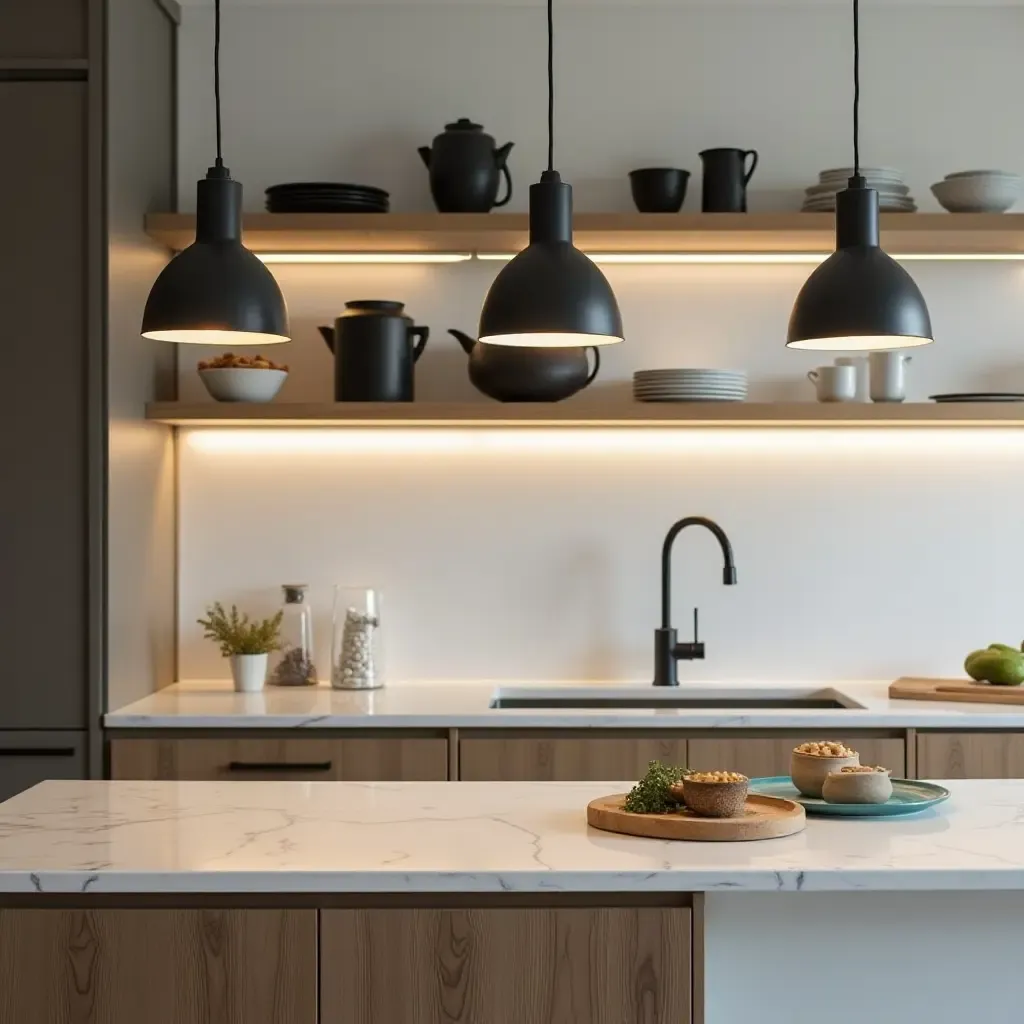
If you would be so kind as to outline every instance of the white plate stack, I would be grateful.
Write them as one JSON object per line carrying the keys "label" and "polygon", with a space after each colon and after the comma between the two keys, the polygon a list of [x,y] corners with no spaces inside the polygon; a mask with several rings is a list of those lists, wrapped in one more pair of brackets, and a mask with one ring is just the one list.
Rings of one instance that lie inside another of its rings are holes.
{"label": "white plate stack", "polygon": [[[908,187],[903,181],[902,171],[890,168],[861,168],[861,175],[865,178],[867,187],[879,192],[879,209],[886,212],[914,212],[918,209]],[[819,172],[819,182],[806,189],[802,212],[834,212],[836,193],[848,188],[848,179],[853,173],[853,168],[834,168]]]}
{"label": "white plate stack", "polygon": [[634,373],[633,384],[634,399],[644,402],[684,402],[743,401],[747,394],[747,377],[744,371],[693,368],[640,370]]}

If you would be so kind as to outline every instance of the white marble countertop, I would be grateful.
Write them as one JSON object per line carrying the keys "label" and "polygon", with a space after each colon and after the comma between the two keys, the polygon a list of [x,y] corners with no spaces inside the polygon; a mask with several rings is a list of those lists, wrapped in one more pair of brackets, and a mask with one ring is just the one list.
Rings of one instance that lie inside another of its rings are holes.
{"label": "white marble countertop", "polygon": [[153,782],[48,781],[0,805],[0,893],[271,893],[791,891],[904,890],[1024,890],[1024,780],[950,781],[951,800],[913,817],[866,820],[810,818],[805,832],[785,838],[745,843],[695,843],[652,840],[605,833],[586,826],[585,808],[590,799],[626,788],[624,783],[451,783]]}
{"label": "white marble countertop", "polygon": [[[806,682],[789,684],[800,689],[833,688],[863,706],[851,709],[680,709],[668,708],[594,709],[493,709],[489,705],[496,690],[522,687],[575,689],[586,685],[622,689],[622,683],[454,682],[400,684],[369,692],[334,691],[325,686],[310,688],[268,688],[257,694],[235,693],[227,681],[181,682],[105,715],[105,726],[118,729],[207,728],[508,728],[767,728],[812,729],[911,728],[1024,729],[1024,706],[891,700],[886,693],[890,681]],[[786,686],[777,682],[696,683],[680,686],[680,692],[728,686],[754,690]],[[651,693],[651,684],[634,684],[638,692]]]}

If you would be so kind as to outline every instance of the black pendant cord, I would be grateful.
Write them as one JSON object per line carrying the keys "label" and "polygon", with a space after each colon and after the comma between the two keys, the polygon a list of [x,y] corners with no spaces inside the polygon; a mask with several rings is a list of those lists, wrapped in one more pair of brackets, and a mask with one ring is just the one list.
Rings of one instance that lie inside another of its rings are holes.
{"label": "black pendant cord", "polygon": [[549,172],[554,170],[554,48],[553,33],[554,29],[553,16],[553,0],[547,0],[547,26],[548,44],[547,67],[548,103],[548,161],[547,168]]}
{"label": "black pendant cord", "polygon": [[860,94],[860,52],[859,29],[859,0],[853,0],[853,13],[854,23],[853,28],[854,50],[854,90],[853,123],[854,165],[854,177],[860,180],[859,112]]}
{"label": "black pendant cord", "polygon": [[221,30],[221,0],[214,0],[214,13],[215,17],[214,34],[214,87],[216,130],[216,157],[215,166],[219,168],[223,167],[222,148],[221,106],[220,83],[220,52]]}

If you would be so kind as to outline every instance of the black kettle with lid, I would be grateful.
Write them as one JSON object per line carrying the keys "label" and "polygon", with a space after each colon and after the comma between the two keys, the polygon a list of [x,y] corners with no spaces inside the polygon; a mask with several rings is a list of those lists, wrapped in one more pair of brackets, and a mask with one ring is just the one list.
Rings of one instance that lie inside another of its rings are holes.
{"label": "black kettle with lid", "polygon": [[[418,151],[429,171],[431,193],[438,211],[456,213],[484,213],[508,203],[512,194],[512,183],[506,160],[514,143],[509,142],[498,148],[492,136],[483,131],[483,127],[466,118],[445,125],[445,131],[434,138],[431,147],[421,146]],[[506,183],[506,194],[500,201],[496,199],[502,174]]]}
{"label": "black kettle with lid", "polygon": [[412,318],[404,314],[404,303],[387,300],[359,300],[346,302],[344,313],[336,319],[333,327],[323,326],[318,328],[325,342],[333,353],[335,364],[335,400],[345,402],[410,402],[414,400],[414,368],[425,347],[430,328],[414,325]]}

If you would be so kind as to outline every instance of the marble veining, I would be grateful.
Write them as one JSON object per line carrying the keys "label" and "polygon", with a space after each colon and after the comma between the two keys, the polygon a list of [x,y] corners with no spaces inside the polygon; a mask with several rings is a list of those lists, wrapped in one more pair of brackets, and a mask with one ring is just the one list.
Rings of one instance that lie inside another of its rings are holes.
{"label": "marble veining", "polygon": [[813,819],[799,835],[752,843],[681,843],[625,837],[588,828],[585,805],[597,796],[624,789],[624,783],[454,783],[128,782],[48,781],[0,805],[0,892],[33,893],[571,892],[742,891],[793,892],[869,890],[1024,890],[1024,780],[950,781],[951,801],[915,817],[858,821]]}
{"label": "marble veining", "polygon": [[[268,688],[257,694],[235,693],[226,681],[192,681],[174,685],[104,716],[106,727],[120,729],[143,728],[443,728],[558,727],[589,728],[636,727],[669,728],[787,728],[794,729],[929,728],[1024,729],[1024,706],[889,700],[887,693],[888,681],[812,682],[801,685],[835,688],[863,706],[841,710],[799,709],[493,709],[488,706],[496,689],[516,686],[566,688],[568,683],[447,682],[395,685],[369,692],[335,691],[325,686],[310,688]],[[737,684],[755,689],[788,684],[760,682]],[[638,689],[648,691],[651,684],[636,684]],[[604,685],[581,680],[579,686]],[[714,683],[699,683],[700,687],[714,688]]]}

